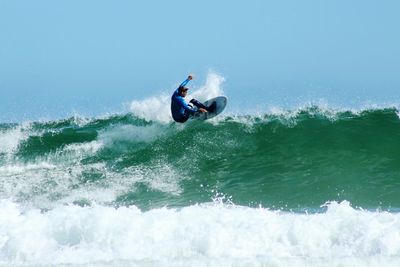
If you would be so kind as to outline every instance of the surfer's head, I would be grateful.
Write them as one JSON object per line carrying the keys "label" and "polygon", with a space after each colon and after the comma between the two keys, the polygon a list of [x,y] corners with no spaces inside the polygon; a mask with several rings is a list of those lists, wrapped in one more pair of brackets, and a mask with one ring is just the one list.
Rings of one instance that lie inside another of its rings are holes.
{"label": "surfer's head", "polygon": [[188,88],[183,86],[181,86],[178,88],[178,92],[183,96],[186,96],[187,94]]}

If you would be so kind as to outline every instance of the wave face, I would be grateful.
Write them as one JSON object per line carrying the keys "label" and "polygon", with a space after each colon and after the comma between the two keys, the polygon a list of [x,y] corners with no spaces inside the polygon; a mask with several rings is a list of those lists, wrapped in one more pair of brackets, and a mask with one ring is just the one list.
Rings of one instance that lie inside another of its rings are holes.
{"label": "wave face", "polygon": [[55,121],[0,125],[0,265],[45,266],[168,266],[172,263],[176,266],[285,266],[289,264],[299,266],[397,266],[400,261],[400,219],[398,211],[400,207],[400,120],[397,108],[369,109],[358,111],[336,111],[312,106],[296,110],[258,115],[228,116],[205,122],[192,121],[183,125],[168,122],[147,120],[131,114],[124,114],[92,119],[76,118]]}
{"label": "wave face", "polygon": [[211,123],[193,121],[185,125],[151,122],[139,119],[132,115],[117,115],[101,119],[85,120],[77,118],[42,123],[38,122],[19,125],[1,125],[0,163],[1,191],[3,197],[12,198],[20,202],[26,201],[47,205],[59,201],[63,203],[77,202],[88,203],[95,202],[116,205],[135,205],[141,208],[151,208],[165,206],[185,206],[195,203],[203,203],[222,195],[236,204],[251,206],[264,206],[288,209],[318,208],[323,202],[348,200],[354,205],[370,209],[382,208],[387,209],[400,207],[398,195],[400,183],[400,121],[396,109],[365,110],[357,113],[324,111],[315,107],[274,115],[227,117]]}

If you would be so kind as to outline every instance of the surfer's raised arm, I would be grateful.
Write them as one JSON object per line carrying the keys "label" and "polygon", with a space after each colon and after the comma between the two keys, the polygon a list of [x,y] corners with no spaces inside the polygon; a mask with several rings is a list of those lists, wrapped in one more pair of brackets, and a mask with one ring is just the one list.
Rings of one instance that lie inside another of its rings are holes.
{"label": "surfer's raised arm", "polygon": [[193,76],[191,75],[189,75],[187,79],[181,83],[182,84],[178,87],[183,87],[187,85],[189,81],[193,79]]}

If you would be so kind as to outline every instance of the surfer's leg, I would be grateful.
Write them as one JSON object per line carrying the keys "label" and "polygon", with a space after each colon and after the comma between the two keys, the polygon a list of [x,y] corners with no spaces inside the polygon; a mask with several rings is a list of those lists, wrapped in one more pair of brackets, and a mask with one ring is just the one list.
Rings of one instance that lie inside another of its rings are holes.
{"label": "surfer's leg", "polygon": [[190,99],[190,103],[191,103],[196,106],[196,107],[205,109],[210,112],[213,112],[215,109],[216,105],[215,101],[211,106],[208,107],[203,104],[197,100],[196,99],[192,99],[191,101]]}
{"label": "surfer's leg", "polygon": [[181,118],[179,122],[183,123],[187,121],[190,117],[190,114],[186,113],[181,117]]}
{"label": "surfer's leg", "polygon": [[201,108],[206,109],[208,108],[203,104],[197,100],[195,99],[191,99],[189,103],[190,103],[197,107],[197,108]]}

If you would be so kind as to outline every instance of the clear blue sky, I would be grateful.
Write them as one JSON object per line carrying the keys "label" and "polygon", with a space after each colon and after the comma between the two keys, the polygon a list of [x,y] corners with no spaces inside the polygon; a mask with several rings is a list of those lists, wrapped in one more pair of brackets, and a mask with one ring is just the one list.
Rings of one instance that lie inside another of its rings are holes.
{"label": "clear blue sky", "polygon": [[231,108],[238,109],[242,104],[246,107],[271,103],[284,106],[303,101],[313,101],[322,97],[329,102],[349,104],[366,101],[375,102],[399,102],[400,76],[400,1],[339,0],[333,1],[310,0],[274,1],[190,1],[178,0],[166,1],[38,0],[32,1],[0,0],[0,121],[62,117],[75,112],[85,115],[94,115],[113,110],[122,110],[122,104],[164,92],[169,92],[190,72],[197,74],[197,79],[193,84],[200,86],[204,81],[208,71],[212,69],[226,78],[224,89],[231,100]]}

